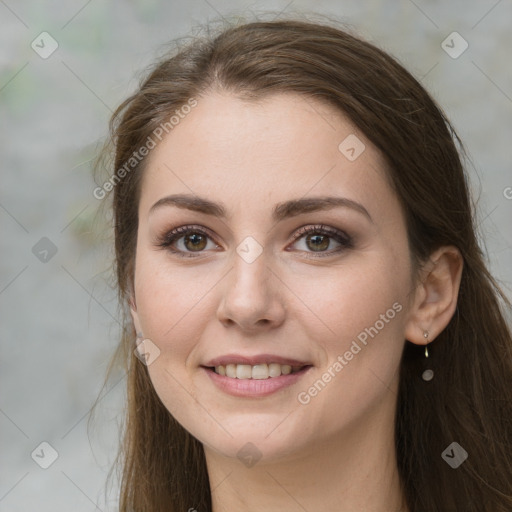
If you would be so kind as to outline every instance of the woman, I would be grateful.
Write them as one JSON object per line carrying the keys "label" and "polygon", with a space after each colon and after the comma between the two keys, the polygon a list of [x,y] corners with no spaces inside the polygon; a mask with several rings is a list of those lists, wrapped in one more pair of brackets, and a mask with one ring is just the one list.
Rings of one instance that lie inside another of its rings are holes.
{"label": "woman", "polygon": [[127,316],[119,353],[128,365],[128,406],[123,447],[120,511],[237,510],[411,511],[512,511],[512,343],[501,305],[511,306],[487,270],[477,240],[467,183],[456,144],[461,144],[449,122],[421,85],[390,56],[363,40],[332,26],[290,20],[244,24],[192,43],[156,65],[137,91],[119,107],[110,122],[115,146],[114,174],[94,192],[98,198],[112,190],[118,291]]}

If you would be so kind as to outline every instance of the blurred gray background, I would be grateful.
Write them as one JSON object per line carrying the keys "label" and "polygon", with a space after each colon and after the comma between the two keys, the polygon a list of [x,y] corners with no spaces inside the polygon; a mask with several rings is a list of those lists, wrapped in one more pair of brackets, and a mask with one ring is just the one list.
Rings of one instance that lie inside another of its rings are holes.
{"label": "blurred gray background", "polygon": [[[116,510],[117,486],[105,493],[105,480],[116,453],[126,379],[119,369],[102,391],[103,379],[119,334],[115,293],[110,284],[111,244],[104,214],[97,214],[98,202],[94,197],[91,164],[105,135],[110,112],[136,88],[141,71],[160,54],[170,40],[190,34],[202,23],[221,17],[247,17],[270,10],[275,14],[313,11],[350,24],[362,35],[396,56],[440,102],[469,150],[473,165],[468,169],[478,208],[479,219],[491,270],[512,298],[512,183],[511,160],[512,124],[512,0],[443,1],[429,0],[264,1],[196,0],[181,3],[152,0],[101,1],[97,0],[48,1],[0,0],[0,215],[2,256],[0,262],[1,360],[0,433],[0,508],[3,512]],[[102,396],[94,422],[87,430],[89,412],[100,391]]]}

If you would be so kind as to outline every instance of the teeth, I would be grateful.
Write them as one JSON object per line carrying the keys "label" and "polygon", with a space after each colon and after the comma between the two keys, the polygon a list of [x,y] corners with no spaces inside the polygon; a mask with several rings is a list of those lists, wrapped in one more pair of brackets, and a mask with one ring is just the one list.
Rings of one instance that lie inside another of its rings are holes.
{"label": "teeth", "polygon": [[276,363],[271,363],[269,364],[258,364],[253,366],[245,364],[229,364],[225,366],[220,365],[215,367],[215,372],[220,375],[232,378],[245,379],[256,379],[261,380],[269,378],[278,377],[282,375],[287,375],[295,372],[301,369],[303,367],[293,367],[289,365],[283,365]]}
{"label": "teeth", "polygon": [[236,365],[236,378],[241,379],[247,379],[251,378],[252,370],[251,366],[250,365],[246,365],[238,364],[240,365]]}
{"label": "teeth", "polygon": [[268,365],[268,372],[270,377],[277,377],[281,375],[281,366],[280,364],[272,363]]}
{"label": "teeth", "polygon": [[257,365],[252,366],[252,373],[251,378],[254,379],[267,379],[269,376],[269,369],[267,364],[261,364]]}
{"label": "teeth", "polygon": [[236,378],[236,366],[238,365],[232,364],[228,364],[225,369],[226,371],[226,376],[232,378]]}

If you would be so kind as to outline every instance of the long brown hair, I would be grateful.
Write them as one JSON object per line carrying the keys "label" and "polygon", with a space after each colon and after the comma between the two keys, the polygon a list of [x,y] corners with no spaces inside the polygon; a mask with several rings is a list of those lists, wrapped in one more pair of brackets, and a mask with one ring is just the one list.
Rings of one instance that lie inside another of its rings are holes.
{"label": "long brown hair", "polygon": [[[232,24],[193,40],[153,66],[137,91],[117,107],[110,124],[115,153],[109,186],[99,186],[97,196],[112,189],[116,276],[123,316],[123,334],[116,357],[123,359],[128,376],[126,423],[119,459],[122,469],[120,512],[145,511],[211,510],[211,496],[202,444],[173,419],[157,396],[144,365],[133,355],[135,333],[128,310],[128,301],[132,291],[137,238],[139,186],[146,159],[129,160],[178,109],[213,90],[223,90],[248,100],[276,92],[292,92],[326,102],[347,116],[383,154],[389,165],[389,178],[402,205],[407,225],[410,251],[417,270],[440,245],[455,245],[461,252],[464,264],[456,312],[445,330],[429,345],[436,378],[427,384],[421,379],[423,348],[406,341],[401,362],[395,433],[397,464],[410,512],[510,512],[512,508],[512,341],[504,310],[511,305],[487,269],[484,255],[478,243],[474,209],[464,169],[464,147],[441,109],[414,77],[386,52],[331,23],[312,23],[299,19]],[[455,440],[470,454],[467,460],[454,470],[443,459],[441,453]]]}

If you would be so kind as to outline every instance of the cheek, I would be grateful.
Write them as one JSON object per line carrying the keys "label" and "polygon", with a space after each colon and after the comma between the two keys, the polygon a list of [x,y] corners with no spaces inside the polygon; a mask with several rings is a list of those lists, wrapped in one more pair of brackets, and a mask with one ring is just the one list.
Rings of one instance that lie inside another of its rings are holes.
{"label": "cheek", "polygon": [[203,276],[198,276],[196,271],[190,267],[186,271],[170,267],[159,254],[139,258],[137,263],[135,285],[135,290],[137,301],[137,312],[144,336],[152,341],[160,351],[159,357],[148,369],[157,391],[165,387],[174,389],[176,384],[169,373],[180,377],[180,383],[184,379],[188,357],[200,338],[206,320],[211,312],[207,313],[204,308],[206,303],[205,296],[211,287]]}
{"label": "cheek", "polygon": [[409,266],[406,253],[400,257],[394,252],[380,250],[360,255],[339,268],[339,272],[331,273],[331,277],[315,284],[319,287],[305,286],[304,290],[311,290],[305,301],[315,306],[312,308],[329,328],[328,337],[321,339],[317,336],[317,343],[322,344],[326,354],[326,370],[336,361],[341,362],[337,369],[332,390],[337,389],[337,394],[324,394],[335,402],[350,401],[355,410],[361,406],[360,400],[364,396],[370,398],[384,392],[396,376],[403,347],[403,335],[405,323],[406,301],[409,289]]}
{"label": "cheek", "polygon": [[155,391],[171,414],[183,421],[190,413],[190,404],[192,399],[197,400],[195,389],[190,385],[187,373],[187,359],[198,342],[204,327],[200,322],[208,317],[204,309],[204,296],[209,287],[205,285],[205,280],[193,275],[195,270],[181,271],[175,267],[171,269],[162,254],[153,254],[141,255],[137,262],[135,277],[135,290],[137,301],[137,312],[144,335],[158,347],[159,355],[147,368]]}
{"label": "cheek", "polygon": [[165,251],[141,251],[137,256],[137,262],[135,274],[135,292],[137,300],[137,309],[145,335],[163,341],[174,336],[186,326],[189,330],[191,325],[187,317],[194,314],[209,288],[204,271],[190,267],[181,269],[175,265],[171,265]]}
{"label": "cheek", "polygon": [[[400,303],[405,310],[404,299],[407,295],[409,283],[407,267],[403,261],[403,266],[394,258],[381,254],[373,253],[355,257],[352,261],[340,266],[338,271],[331,269],[322,276],[311,274],[311,283],[307,278],[301,288],[304,301],[328,328],[329,337],[333,342],[332,348],[339,348],[340,344],[353,338],[364,329],[374,325],[381,315],[390,310],[388,317],[399,318],[396,314],[397,305],[393,311],[393,304]],[[393,323],[398,331],[401,326],[400,322],[390,322],[386,326],[386,330]]]}

